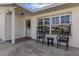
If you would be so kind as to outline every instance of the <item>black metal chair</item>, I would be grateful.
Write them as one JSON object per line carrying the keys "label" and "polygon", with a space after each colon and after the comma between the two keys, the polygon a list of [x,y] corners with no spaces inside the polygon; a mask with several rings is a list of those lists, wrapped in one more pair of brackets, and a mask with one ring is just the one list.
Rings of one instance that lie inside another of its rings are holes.
{"label": "black metal chair", "polygon": [[41,42],[42,39],[42,45],[44,43],[45,37],[45,33],[43,31],[39,31],[37,34],[37,38],[36,42],[39,43],[37,42]]}
{"label": "black metal chair", "polygon": [[60,42],[66,43],[66,50],[68,50],[69,42],[69,35],[65,34],[61,34],[57,35],[57,49],[60,44]]}

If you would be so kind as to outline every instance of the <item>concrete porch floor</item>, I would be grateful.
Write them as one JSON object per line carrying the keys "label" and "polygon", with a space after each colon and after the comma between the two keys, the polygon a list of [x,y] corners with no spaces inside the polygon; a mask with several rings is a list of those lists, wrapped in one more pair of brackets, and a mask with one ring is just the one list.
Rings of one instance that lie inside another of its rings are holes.
{"label": "concrete porch floor", "polygon": [[[26,38],[26,40],[18,43],[14,45],[13,45],[8,42],[1,42],[0,45],[0,56],[79,56],[79,49],[77,48],[69,48],[69,49],[67,52],[64,47],[58,48],[56,48],[56,46],[51,47],[53,46],[49,46],[49,47],[45,44],[42,45],[41,43],[36,44],[36,41],[32,40],[27,40]],[[21,38],[21,40],[22,40],[22,39]]]}

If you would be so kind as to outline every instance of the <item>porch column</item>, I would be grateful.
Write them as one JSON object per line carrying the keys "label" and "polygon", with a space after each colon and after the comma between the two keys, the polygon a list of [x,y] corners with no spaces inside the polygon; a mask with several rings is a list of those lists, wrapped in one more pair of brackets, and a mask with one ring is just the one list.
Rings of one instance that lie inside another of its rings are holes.
{"label": "porch column", "polygon": [[15,44],[15,10],[12,10],[12,44]]}
{"label": "porch column", "polygon": [[50,17],[50,22],[49,20],[50,24],[50,37],[52,33],[51,34],[51,30],[52,26],[51,28],[52,22],[52,17]]}
{"label": "porch column", "polygon": [[3,15],[3,41],[6,41],[5,36],[5,19],[6,13],[1,14]]}

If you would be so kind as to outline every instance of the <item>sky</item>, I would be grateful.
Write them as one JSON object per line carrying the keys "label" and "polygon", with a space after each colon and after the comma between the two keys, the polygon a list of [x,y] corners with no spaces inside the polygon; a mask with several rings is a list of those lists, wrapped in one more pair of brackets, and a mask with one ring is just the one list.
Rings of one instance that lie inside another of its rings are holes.
{"label": "sky", "polygon": [[22,3],[25,7],[33,9],[36,9],[44,7],[50,5],[50,3]]}

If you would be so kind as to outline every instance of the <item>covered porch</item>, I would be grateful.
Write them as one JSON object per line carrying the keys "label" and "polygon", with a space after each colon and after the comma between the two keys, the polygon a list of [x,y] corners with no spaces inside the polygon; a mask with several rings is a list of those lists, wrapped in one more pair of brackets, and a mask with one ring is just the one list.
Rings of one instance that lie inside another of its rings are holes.
{"label": "covered porch", "polygon": [[[23,38],[28,37],[27,33],[25,32],[27,31],[26,24],[26,20],[28,20],[27,17],[29,17],[30,13],[31,12],[27,10],[27,11],[24,9],[18,6],[10,10],[9,8],[8,11],[3,15],[5,15],[4,20],[5,20],[5,24],[4,28],[5,28],[4,36],[4,40],[2,41],[10,41],[11,44],[15,44],[15,41],[20,38]],[[30,37],[30,34],[29,36]]]}

